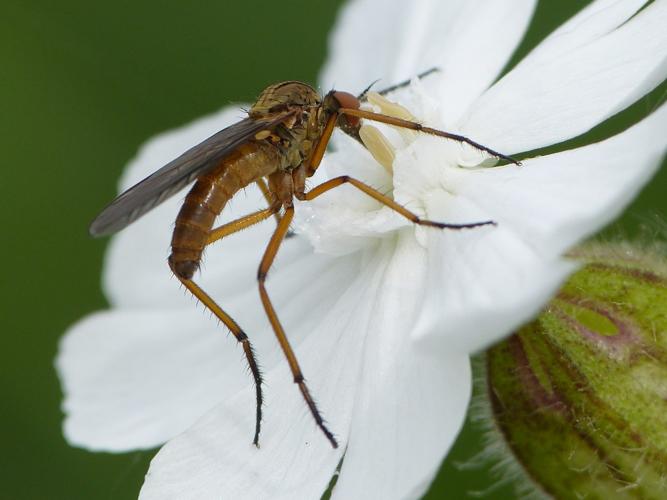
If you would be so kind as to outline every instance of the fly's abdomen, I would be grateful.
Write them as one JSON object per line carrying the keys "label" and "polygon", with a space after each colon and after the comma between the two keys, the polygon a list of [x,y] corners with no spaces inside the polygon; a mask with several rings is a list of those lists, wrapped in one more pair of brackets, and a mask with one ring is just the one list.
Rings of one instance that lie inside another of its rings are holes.
{"label": "fly's abdomen", "polygon": [[239,147],[234,153],[223,160],[220,165],[198,179],[186,197],[177,217],[171,243],[172,249],[169,262],[174,273],[185,279],[191,279],[200,264],[203,251],[208,241],[209,234],[218,216],[224,208],[227,202],[237,191],[280,168],[281,160],[280,152],[273,145],[263,142],[252,142]]}

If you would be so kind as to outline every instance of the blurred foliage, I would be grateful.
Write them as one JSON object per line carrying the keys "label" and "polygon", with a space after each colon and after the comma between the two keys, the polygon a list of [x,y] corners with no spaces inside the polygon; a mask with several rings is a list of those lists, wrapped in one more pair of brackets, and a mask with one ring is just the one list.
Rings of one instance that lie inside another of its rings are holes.
{"label": "blurred foliage", "polygon": [[[290,78],[313,82],[326,53],[326,39],[342,1],[294,0],[287,2],[169,2],[120,0],[116,2],[5,0],[0,18],[0,58],[3,76],[0,80],[0,139],[3,155],[1,190],[4,268],[0,286],[0,301],[3,305],[0,376],[3,403],[0,407],[4,452],[0,457],[3,485],[0,497],[10,499],[135,499],[153,451],[120,455],[96,454],[68,447],[61,434],[60,389],[52,364],[59,338],[66,327],[87,313],[106,306],[99,284],[105,240],[90,240],[85,232],[91,217],[116,194],[116,184],[124,164],[147,137],[213,111],[230,102],[251,101],[266,84]],[[470,459],[481,447],[480,435],[467,426],[428,498],[463,498],[469,490],[482,491],[495,482],[484,469],[460,471],[455,464]],[[518,54],[524,54],[546,34],[586,3],[580,0],[541,1],[535,22]],[[656,212],[664,214],[667,203],[659,190],[667,178],[664,168],[619,222],[622,231],[632,234],[641,221]],[[610,125],[620,131],[658,104],[664,86]],[[601,127],[585,140],[610,134],[612,129]],[[491,498],[509,497],[509,489],[495,489]]]}

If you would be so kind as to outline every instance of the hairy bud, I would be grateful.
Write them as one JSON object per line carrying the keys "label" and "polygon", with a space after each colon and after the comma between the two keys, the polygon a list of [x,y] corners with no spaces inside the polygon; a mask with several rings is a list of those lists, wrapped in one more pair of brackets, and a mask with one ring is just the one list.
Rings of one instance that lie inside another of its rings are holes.
{"label": "hairy bud", "polygon": [[557,498],[667,499],[667,267],[663,254],[639,251],[628,246],[594,247],[578,254],[584,265],[566,284],[539,318],[487,353],[488,392],[494,423],[517,462],[540,491]]}

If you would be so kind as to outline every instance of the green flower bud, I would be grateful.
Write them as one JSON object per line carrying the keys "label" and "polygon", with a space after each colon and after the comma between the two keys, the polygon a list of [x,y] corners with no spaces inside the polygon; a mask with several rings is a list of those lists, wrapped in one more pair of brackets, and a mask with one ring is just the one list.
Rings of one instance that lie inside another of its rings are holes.
{"label": "green flower bud", "polygon": [[493,421],[516,461],[538,489],[556,498],[589,499],[667,499],[667,263],[659,254],[641,252],[628,246],[592,248],[577,255],[585,264],[569,280],[541,315],[510,338],[489,350],[486,357],[488,390]]}

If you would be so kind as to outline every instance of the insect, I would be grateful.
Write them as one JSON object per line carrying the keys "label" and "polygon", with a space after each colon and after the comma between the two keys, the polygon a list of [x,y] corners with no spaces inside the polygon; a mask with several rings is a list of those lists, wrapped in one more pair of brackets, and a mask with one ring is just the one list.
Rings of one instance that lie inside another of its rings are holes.
{"label": "insect", "polygon": [[[192,278],[201,264],[203,249],[212,243],[273,216],[277,217],[277,225],[260,262],[257,277],[261,301],[299,389],[316,423],[334,448],[338,446],[337,440],[325,423],[310,393],[296,357],[267,292],[265,285],[267,274],[287,233],[294,214],[293,200],[312,200],[343,184],[349,184],[416,224],[438,228],[459,229],[476,227],[494,223],[489,221],[466,224],[451,224],[423,219],[365,183],[346,175],[331,179],[306,191],[306,179],[312,176],[320,164],[333,131],[337,127],[363,144],[359,134],[362,118],[459,141],[497,157],[515,163],[513,159],[462,136],[426,127],[418,123],[361,109],[367,90],[359,95],[333,90],[322,97],[309,85],[296,81],[287,81],[269,86],[261,94],[244,119],[220,131],[187,151],[120,195],[95,218],[89,229],[91,236],[105,236],[121,230],[194,181],[176,218],[168,263],[173,273],[186,289],[227,326],[242,347],[255,383],[256,399],[255,429],[253,443],[258,446],[262,417],[262,378],[249,338],[242,329]],[[236,192],[255,182],[264,194],[269,206],[215,228],[215,220]],[[403,82],[379,93],[387,93],[409,82]]]}

